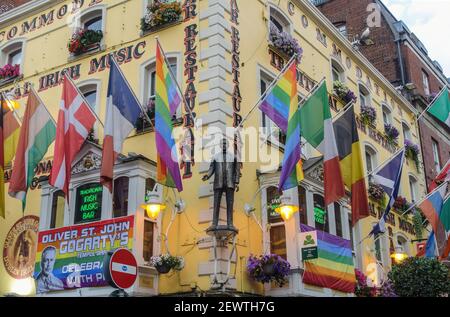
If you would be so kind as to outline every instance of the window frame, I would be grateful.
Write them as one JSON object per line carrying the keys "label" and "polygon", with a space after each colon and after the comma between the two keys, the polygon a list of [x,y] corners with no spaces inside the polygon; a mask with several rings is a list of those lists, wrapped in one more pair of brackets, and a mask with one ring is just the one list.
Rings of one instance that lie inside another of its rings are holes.
{"label": "window frame", "polygon": [[[57,202],[57,200],[55,205],[55,199],[57,199],[61,197],[63,198],[64,202],[62,210],[62,227],[64,227],[65,209],[65,195],[63,191],[61,190],[56,190],[51,193],[52,197],[51,199],[50,220],[48,229],[55,229],[59,228],[61,227],[57,226],[58,217]],[[56,207],[56,209],[53,208]]]}
{"label": "window frame", "polygon": [[402,121],[402,128],[404,140],[407,140],[412,141],[412,135],[411,130],[408,124],[404,121]]}
{"label": "window frame", "polygon": [[[272,19],[273,19],[281,25],[283,30],[281,31],[288,33],[288,34],[292,34],[293,28],[293,24],[290,18],[279,8],[275,5],[273,4],[269,4],[268,9],[268,30],[270,30],[270,27],[272,23]],[[277,28],[278,30],[278,28],[279,27],[274,24]]]}
{"label": "window frame", "polygon": [[370,90],[364,84],[360,82],[359,84],[358,82],[358,89],[360,102],[360,106],[372,106],[372,95]]}
{"label": "window frame", "polygon": [[439,143],[433,138],[431,138],[432,144],[432,150],[434,162],[434,167],[436,171],[434,172],[439,173],[440,170],[441,171],[442,166],[441,162],[440,153]]}
{"label": "window frame", "polygon": [[[366,171],[369,173],[374,171],[378,166],[378,152],[375,147],[368,143],[364,143],[364,156]],[[371,168],[370,170],[369,168],[367,158],[367,154],[369,154],[371,161],[370,160]]]}
{"label": "window frame", "polygon": [[419,185],[417,178],[411,174],[409,174],[408,177],[408,182],[410,193],[411,202],[414,203],[418,202],[418,198],[419,192],[418,183]]}
{"label": "window frame", "polygon": [[26,48],[26,44],[27,40],[24,38],[18,38],[7,42],[2,45],[0,45],[0,66],[3,66],[9,63],[10,55],[20,50],[21,50],[21,55],[20,63],[18,64],[20,68],[20,74],[21,76],[24,72],[24,59]]}
{"label": "window frame", "polygon": [[[393,125],[392,114],[392,109],[385,103],[383,103],[382,106],[382,112],[383,120],[383,124],[389,124]],[[387,123],[385,119],[385,118],[387,118]]]}
{"label": "window frame", "polygon": [[[96,95],[96,99],[94,107],[90,104],[89,105],[92,110],[99,116],[100,116],[101,97],[101,80],[95,79],[90,79],[77,83],[77,87],[79,91],[83,94],[87,102],[86,94],[92,93],[95,89]],[[94,138],[97,139],[99,138],[99,124],[98,120],[97,120],[94,125]]]}
{"label": "window frame", "polygon": [[331,58],[331,77],[334,83],[335,80],[336,82],[335,75],[336,72],[338,78],[337,80],[344,83],[346,83],[346,74],[345,69],[340,63],[340,62],[333,58]]}
{"label": "window frame", "polygon": [[430,95],[430,89],[429,76],[427,72],[423,69],[422,70],[422,83],[424,90],[425,95],[428,96]]}

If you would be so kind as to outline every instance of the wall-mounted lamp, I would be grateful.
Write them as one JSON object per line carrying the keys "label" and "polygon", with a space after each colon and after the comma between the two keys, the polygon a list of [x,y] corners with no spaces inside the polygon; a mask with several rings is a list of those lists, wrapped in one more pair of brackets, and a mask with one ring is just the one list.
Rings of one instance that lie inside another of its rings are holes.
{"label": "wall-mounted lamp", "polygon": [[148,191],[145,197],[145,203],[141,205],[141,209],[142,207],[147,213],[147,215],[150,219],[155,220],[157,219],[161,211],[165,210],[167,206],[163,203],[162,194],[162,190],[158,190],[160,186],[156,185],[153,191]]}
{"label": "wall-mounted lamp", "polygon": [[288,204],[283,204],[276,208],[275,207],[275,212],[277,212],[281,216],[284,221],[288,221],[293,215],[294,213],[299,211],[299,207],[294,205]]}
{"label": "wall-mounted lamp", "polygon": [[396,264],[400,264],[409,257],[408,256],[405,252],[404,252],[402,247],[397,247],[395,253],[391,254],[391,257]]}

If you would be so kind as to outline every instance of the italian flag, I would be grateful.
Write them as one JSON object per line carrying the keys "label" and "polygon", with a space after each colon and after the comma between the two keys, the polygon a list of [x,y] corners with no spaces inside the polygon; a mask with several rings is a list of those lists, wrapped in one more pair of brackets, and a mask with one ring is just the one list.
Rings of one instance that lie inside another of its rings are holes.
{"label": "italian flag", "polygon": [[35,168],[47,152],[49,146],[55,140],[56,130],[55,124],[43,103],[39,99],[32,89],[29,95],[20,133],[18,146],[13,167],[9,188],[9,195],[22,201],[24,209],[26,200],[26,193],[35,175]]}
{"label": "italian flag", "polygon": [[430,113],[435,117],[450,127],[450,101],[449,92],[447,87],[445,87],[441,93],[438,96],[430,107],[428,111]]}
{"label": "italian flag", "polygon": [[326,83],[324,81],[318,89],[317,89],[300,109],[301,132],[303,137],[314,147],[324,155],[324,187],[325,205],[327,206],[345,196],[345,189],[340,166],[338,150],[335,137],[331,113],[328,98]]}

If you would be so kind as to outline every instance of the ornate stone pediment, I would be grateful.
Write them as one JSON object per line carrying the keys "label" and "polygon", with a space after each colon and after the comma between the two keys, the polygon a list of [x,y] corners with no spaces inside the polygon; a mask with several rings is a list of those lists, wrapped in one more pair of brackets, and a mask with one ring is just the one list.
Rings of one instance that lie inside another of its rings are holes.
{"label": "ornate stone pediment", "polygon": [[90,142],[86,142],[77,156],[75,160],[76,163],[72,165],[72,175],[75,175],[95,170],[99,170],[101,168],[102,156],[102,151],[100,147],[96,144]]}
{"label": "ornate stone pediment", "polygon": [[324,181],[324,169],[323,164],[319,164],[310,170],[305,176],[305,177],[318,183],[323,183]]}
{"label": "ornate stone pediment", "polygon": [[98,155],[92,152],[90,152],[84,156],[80,161],[73,166],[72,170],[72,174],[78,174],[102,168],[101,167],[101,156]]}

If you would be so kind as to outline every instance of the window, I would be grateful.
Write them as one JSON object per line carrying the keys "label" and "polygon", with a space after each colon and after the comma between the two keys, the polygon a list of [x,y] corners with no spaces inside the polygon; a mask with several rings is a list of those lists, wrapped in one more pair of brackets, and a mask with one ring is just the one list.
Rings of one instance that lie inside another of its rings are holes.
{"label": "window", "polygon": [[352,248],[353,252],[355,249],[354,240],[353,227],[352,220],[352,216],[350,212],[348,215],[348,222],[350,238]]}
{"label": "window", "polygon": [[306,195],[306,191],[303,187],[299,186],[298,189],[298,199],[299,203],[300,223],[302,224],[307,224],[307,214]]}
{"label": "window", "polygon": [[279,214],[275,212],[275,208],[279,205],[281,201],[279,192],[277,187],[273,186],[268,188],[266,192],[267,194],[267,209],[268,223],[271,223],[270,230],[270,249],[271,253],[276,254],[287,260],[286,239],[286,235],[284,222]]}
{"label": "window", "polygon": [[383,263],[383,257],[382,242],[381,240],[383,236],[382,235],[384,234],[379,234],[374,237],[375,241],[375,254],[376,258],[379,263]]}
{"label": "window", "polygon": [[92,10],[85,11],[80,18],[79,23],[81,28],[96,31],[104,31],[104,22],[103,15],[104,17],[103,11],[105,11],[101,8],[96,8]]}
{"label": "window", "polygon": [[402,128],[403,132],[404,140],[412,140],[411,132],[410,129],[407,124],[403,122],[402,124]]}
{"label": "window", "polygon": [[346,23],[342,22],[338,22],[340,23],[336,23],[335,26],[341,34],[345,37],[347,37],[347,30]]}
{"label": "window", "polygon": [[441,170],[441,166],[439,152],[439,145],[437,141],[432,138],[432,148],[434,163],[435,172],[437,173]]}
{"label": "window", "polygon": [[360,84],[359,87],[359,95],[361,106],[362,107],[370,106],[371,104],[371,99],[369,90],[367,88]]}
{"label": "window", "polygon": [[329,227],[327,213],[327,209],[325,206],[324,199],[321,195],[315,194],[314,195],[314,208],[315,228],[318,230],[326,232],[329,232]]}
{"label": "window", "polygon": [[423,70],[422,69],[422,73],[423,85],[424,91],[426,96],[429,96],[430,94],[429,77],[427,73]]}
{"label": "window", "polygon": [[401,235],[397,235],[396,244],[396,252],[407,253],[405,254],[410,255],[409,244],[407,238]]}
{"label": "window", "polygon": [[[341,216],[341,208],[340,204],[335,202],[334,205],[334,210],[336,226],[336,235],[340,237],[343,237],[342,221]],[[351,231],[351,226],[350,229]]]}
{"label": "window", "polygon": [[128,204],[129,182],[129,177],[121,177],[114,180],[113,195],[113,217],[116,218],[120,217],[127,216],[128,212]]}
{"label": "window", "polygon": [[417,187],[417,181],[414,177],[410,176],[409,177],[409,182],[411,198],[412,203],[418,202],[417,201],[418,190]]}
{"label": "window", "polygon": [[64,192],[60,190],[53,193],[52,203],[51,216],[50,229],[63,227],[64,223],[65,196]]}
{"label": "window", "polygon": [[382,106],[383,118],[383,122],[385,125],[388,124],[392,124],[392,114],[390,109],[385,105]]}
{"label": "window", "polygon": [[90,183],[78,187],[76,191],[75,218],[74,223],[76,224],[92,222],[97,221],[101,219],[102,203],[103,186],[99,183]]}
{"label": "window", "polygon": [[377,166],[377,152],[371,147],[367,145],[366,144],[365,148],[366,168],[368,173],[372,172]]}
{"label": "window", "polygon": [[13,65],[20,65],[22,61],[22,50],[21,48],[12,52],[8,55],[8,62],[6,63]]}
{"label": "window", "polygon": [[[137,131],[141,132],[149,130],[155,123],[155,113],[154,109],[156,96],[156,65],[155,60],[147,65],[144,69],[143,87],[145,87],[143,93],[144,106],[147,110],[148,115],[152,121],[151,125],[145,118],[140,124],[138,121]],[[177,64],[177,58],[169,57],[168,59],[170,68],[176,79],[177,77]],[[180,118],[183,114],[180,106],[176,115],[173,119]]]}
{"label": "window", "polygon": [[149,262],[151,257],[152,255],[153,257],[153,249],[154,229],[155,224],[147,219],[145,219],[144,222],[143,243],[143,255],[144,261]]}
{"label": "window", "polygon": [[344,82],[345,80],[345,72],[343,68],[339,63],[334,60],[332,60],[332,76],[333,82],[336,81]]}
{"label": "window", "polygon": [[[265,134],[266,139],[273,144],[281,147],[285,142],[285,138],[284,134],[273,121],[262,112],[261,111],[262,117],[262,124],[263,130]],[[272,81],[270,77],[264,74],[261,74],[261,78],[260,85],[261,96],[263,96],[266,92],[267,87],[269,87]]]}
{"label": "window", "polygon": [[289,20],[285,15],[283,12],[272,6],[270,8],[270,24],[278,29],[279,32],[283,32],[290,33],[291,29],[291,24]]}
{"label": "window", "polygon": [[[99,97],[98,93],[99,87],[99,83],[88,83],[86,84],[80,84],[78,88],[83,95],[91,109],[96,113],[97,113],[97,106],[99,103]],[[91,130],[89,136],[88,135],[88,140],[93,141],[95,142],[98,138],[98,123],[96,123],[93,130]]]}

